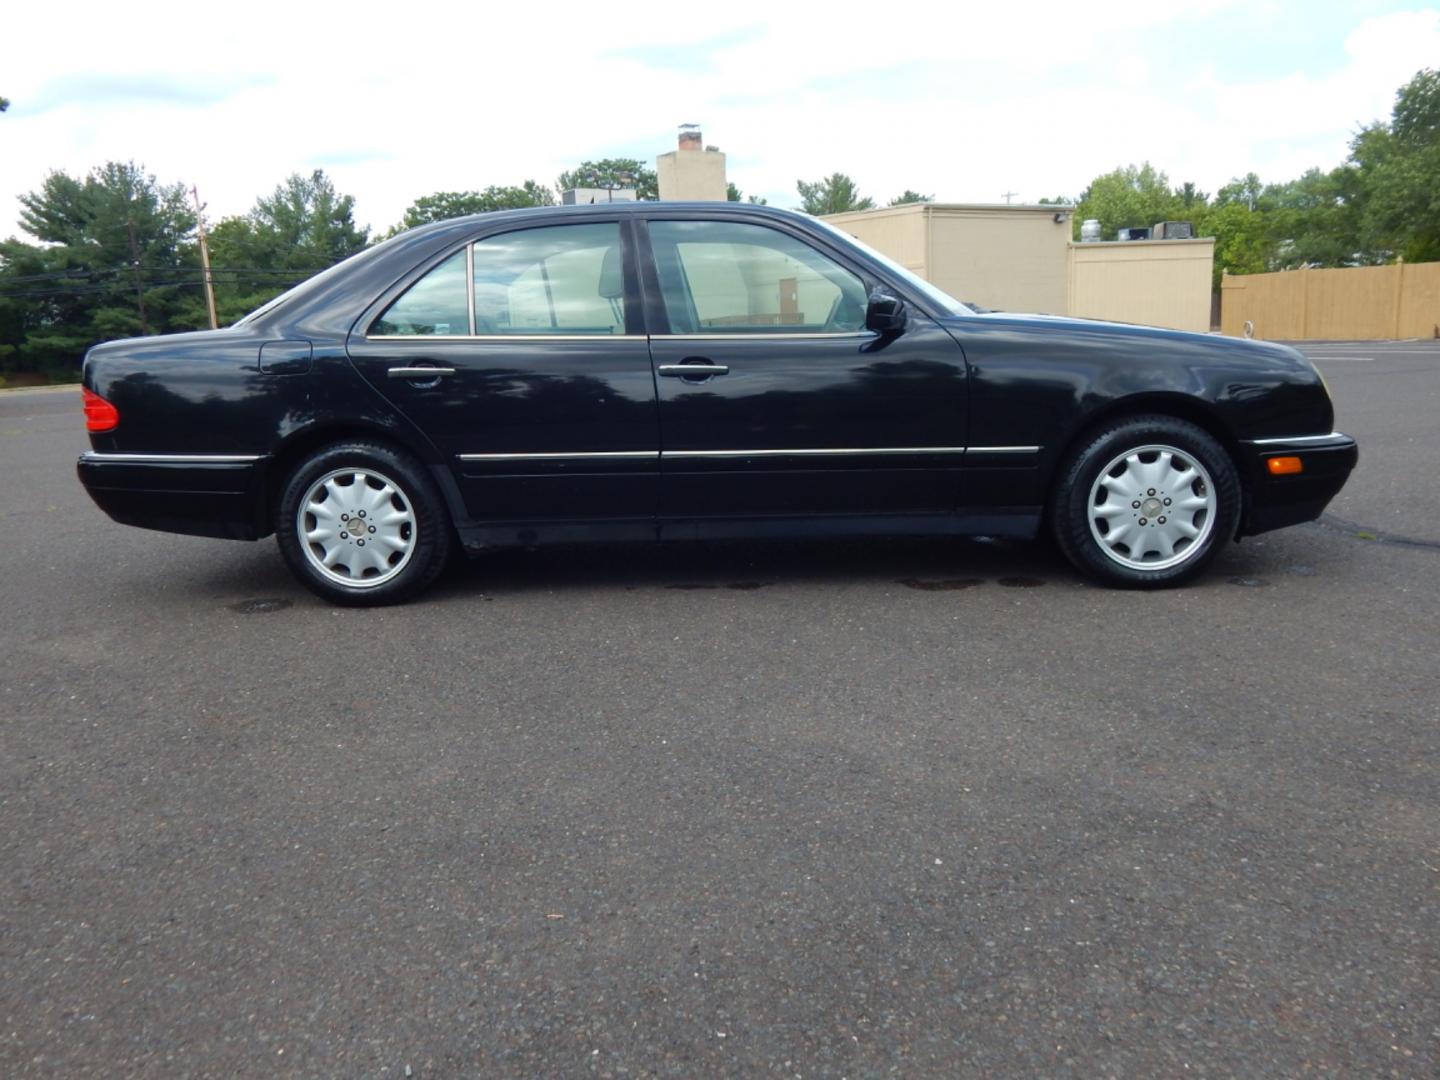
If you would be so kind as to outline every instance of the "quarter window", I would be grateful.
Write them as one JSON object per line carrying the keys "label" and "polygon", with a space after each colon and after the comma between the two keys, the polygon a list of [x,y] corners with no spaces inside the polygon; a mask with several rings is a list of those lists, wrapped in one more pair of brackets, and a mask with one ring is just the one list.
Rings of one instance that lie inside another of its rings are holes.
{"label": "quarter window", "polygon": [[867,292],[860,278],[804,243],[778,230],[744,223],[724,222],[653,221],[648,226],[667,314],[672,333],[778,333],[855,332],[864,328]]}
{"label": "quarter window", "polygon": [[465,253],[463,249],[442,262],[414,284],[381,315],[372,326],[371,333],[377,335],[406,335],[453,336],[470,334],[465,274]]}

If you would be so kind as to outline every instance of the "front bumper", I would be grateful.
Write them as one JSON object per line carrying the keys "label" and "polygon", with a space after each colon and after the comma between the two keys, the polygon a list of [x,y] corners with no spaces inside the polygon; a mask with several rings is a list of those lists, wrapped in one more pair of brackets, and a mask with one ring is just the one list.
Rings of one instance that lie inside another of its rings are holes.
{"label": "front bumper", "polygon": [[[1250,440],[1243,443],[1241,466],[1247,477],[1248,506],[1238,535],[1253,535],[1318,518],[1335,495],[1341,490],[1358,460],[1358,448],[1355,439],[1338,432],[1326,435]],[[1268,471],[1267,460],[1279,456],[1300,458],[1303,471],[1290,475],[1274,476]]]}
{"label": "front bumper", "polygon": [[266,458],[258,455],[107,453],[87,451],[77,461],[78,478],[96,504],[116,522],[150,529],[201,536],[254,540],[269,532],[261,511]]}

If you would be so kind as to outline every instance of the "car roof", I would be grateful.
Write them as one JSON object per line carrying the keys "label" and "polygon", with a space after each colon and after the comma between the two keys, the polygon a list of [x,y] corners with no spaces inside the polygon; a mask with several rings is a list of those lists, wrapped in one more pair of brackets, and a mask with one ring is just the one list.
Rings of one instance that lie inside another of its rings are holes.
{"label": "car roof", "polygon": [[685,212],[702,212],[709,214],[757,215],[779,219],[808,219],[809,215],[796,211],[757,204],[722,201],[644,201],[626,200],[610,203],[541,206],[492,211],[452,218],[416,227],[410,233],[427,233],[466,225],[537,218],[601,215]]}

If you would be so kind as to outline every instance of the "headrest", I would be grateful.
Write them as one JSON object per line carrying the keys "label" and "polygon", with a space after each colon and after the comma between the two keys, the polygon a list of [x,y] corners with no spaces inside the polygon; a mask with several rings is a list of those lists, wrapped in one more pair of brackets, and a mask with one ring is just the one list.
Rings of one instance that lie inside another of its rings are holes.
{"label": "headrest", "polygon": [[613,244],[605,250],[600,269],[598,287],[600,297],[607,299],[618,299],[625,295],[620,247]]}

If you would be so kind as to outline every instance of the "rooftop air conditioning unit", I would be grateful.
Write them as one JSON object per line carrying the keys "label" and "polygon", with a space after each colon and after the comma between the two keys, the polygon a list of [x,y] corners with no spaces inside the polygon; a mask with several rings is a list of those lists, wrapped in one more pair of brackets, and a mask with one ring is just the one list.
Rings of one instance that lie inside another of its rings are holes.
{"label": "rooftop air conditioning unit", "polygon": [[1117,232],[1117,240],[1122,241],[1130,241],[1147,240],[1151,238],[1151,230],[1147,227],[1133,227],[1129,228],[1120,228]]}
{"label": "rooftop air conditioning unit", "polygon": [[1187,221],[1166,221],[1155,224],[1151,231],[1151,238],[1173,240],[1194,238],[1194,231],[1192,223]]}

